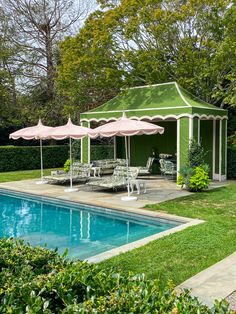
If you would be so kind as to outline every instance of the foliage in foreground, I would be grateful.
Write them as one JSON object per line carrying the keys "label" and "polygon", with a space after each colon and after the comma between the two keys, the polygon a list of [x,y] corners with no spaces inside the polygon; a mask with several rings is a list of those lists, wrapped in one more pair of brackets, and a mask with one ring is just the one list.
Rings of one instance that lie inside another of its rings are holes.
{"label": "foliage in foreground", "polygon": [[144,275],[134,276],[131,274],[125,276],[109,271],[104,271],[98,266],[92,265],[79,261],[70,261],[58,255],[56,251],[50,251],[40,247],[34,248],[24,244],[22,241],[16,241],[8,239],[1,239],[0,245],[0,313],[7,313],[109,313],[211,313],[230,313],[226,303],[216,303],[215,307],[211,310],[205,306],[200,304],[196,298],[192,298],[187,291],[177,296],[171,285],[163,289],[159,285],[158,281],[148,281]]}

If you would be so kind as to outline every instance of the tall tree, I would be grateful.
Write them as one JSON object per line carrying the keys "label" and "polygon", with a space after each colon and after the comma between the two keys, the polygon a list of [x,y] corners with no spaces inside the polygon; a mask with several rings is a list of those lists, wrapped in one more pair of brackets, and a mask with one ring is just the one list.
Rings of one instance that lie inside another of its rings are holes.
{"label": "tall tree", "polygon": [[71,26],[78,22],[80,18],[84,17],[87,9],[86,5],[86,1],[60,0],[4,0],[1,4],[10,22],[11,26],[15,31],[15,35],[11,39],[21,51],[17,61],[24,66],[24,79],[23,83],[26,83],[26,79],[30,80],[32,85],[38,82],[45,86],[47,97],[49,101],[55,99],[55,68],[57,63],[58,53],[57,45],[66,33],[70,31]]}
{"label": "tall tree", "polygon": [[0,127],[5,127],[16,121],[16,117],[18,116],[17,105],[16,77],[20,70],[19,66],[14,61],[18,53],[18,51],[7,38],[14,33],[9,24],[4,13],[0,7]]}
{"label": "tall tree", "polygon": [[112,25],[108,28],[109,21],[106,21],[106,13],[102,12],[94,12],[87,20],[84,26],[77,36],[67,38],[60,44],[60,64],[58,67],[58,81],[59,89],[62,95],[69,100],[69,103],[74,107],[68,106],[67,109],[78,112],[90,109],[102,103],[115,96],[122,84],[122,77],[124,73],[120,66],[119,52],[120,50],[119,45],[113,40]]}
{"label": "tall tree", "polygon": [[[176,80],[188,90],[206,101],[219,105],[221,100],[213,95],[217,90],[218,78],[223,68],[216,59],[220,45],[225,39],[225,23],[232,1],[228,0],[145,0],[98,0],[102,10],[90,16],[85,26],[76,38],[71,38],[64,42],[61,47],[62,58],[58,73],[62,88],[68,96],[88,93],[88,82],[94,86],[102,86],[100,80],[106,67],[107,55],[113,62],[114,78],[116,71],[118,80],[113,80],[113,85],[106,84],[107,88],[111,87],[115,92],[115,84],[119,83],[116,87],[159,83],[162,82]],[[87,75],[90,70],[89,80]],[[103,82],[107,81],[103,77]]]}
{"label": "tall tree", "polygon": [[126,78],[128,84],[132,85],[161,82],[169,80],[177,80],[185,87],[192,92],[207,101],[215,103],[215,101],[212,97],[212,89],[216,87],[217,72],[213,71],[213,62],[219,46],[219,42],[223,41],[224,31],[224,20],[232,1],[224,0],[193,0],[189,1],[169,0],[155,1],[157,0],[123,0],[119,1],[107,0],[99,0],[100,3],[113,20],[116,25],[115,34],[114,38],[123,46],[123,54],[124,58],[123,63],[127,73]]}

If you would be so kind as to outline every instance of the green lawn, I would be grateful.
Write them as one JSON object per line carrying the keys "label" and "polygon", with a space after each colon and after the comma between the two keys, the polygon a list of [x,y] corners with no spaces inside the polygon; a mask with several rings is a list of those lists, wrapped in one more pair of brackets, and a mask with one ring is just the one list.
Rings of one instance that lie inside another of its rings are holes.
{"label": "green lawn", "polygon": [[163,284],[170,278],[175,284],[179,284],[188,278],[236,251],[236,183],[225,187],[206,192],[201,193],[156,205],[149,206],[149,210],[162,211],[182,216],[202,219],[207,222],[193,227],[190,227],[182,231],[152,242],[142,247],[100,263],[106,268],[114,267],[116,269],[124,271],[131,271],[135,273],[144,273],[150,278],[159,278]]}
{"label": "green lawn", "polygon": [[[30,179],[40,178],[41,174],[40,170],[25,170],[27,171],[20,170],[22,171],[4,172],[0,172],[0,184],[1,182],[16,181]],[[57,169],[45,169],[44,171],[44,175],[49,175],[51,171],[51,170],[55,170]]]}

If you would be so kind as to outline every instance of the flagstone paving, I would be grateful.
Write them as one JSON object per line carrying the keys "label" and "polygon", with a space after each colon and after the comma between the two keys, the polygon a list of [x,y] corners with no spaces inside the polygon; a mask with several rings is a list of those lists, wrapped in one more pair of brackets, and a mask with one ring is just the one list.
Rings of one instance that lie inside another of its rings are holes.
{"label": "flagstone paving", "polygon": [[236,252],[221,261],[206,269],[185,281],[177,287],[177,290],[190,289],[192,295],[196,297],[203,303],[211,307],[213,306],[215,300],[221,300],[226,298],[231,304],[231,309],[236,309],[235,305],[236,303],[235,295],[236,283]]}
{"label": "flagstone paving", "polygon": [[236,291],[235,291],[232,293],[227,297],[226,296],[226,301],[229,302],[230,306],[231,309],[235,311],[236,311]]}
{"label": "flagstone paving", "polygon": [[55,185],[37,185],[35,180],[29,180],[1,183],[0,188],[12,189],[21,192],[30,193],[52,197],[56,197],[68,200],[84,203],[113,208],[141,208],[148,204],[157,203],[192,194],[180,189],[174,182],[160,178],[156,179],[147,179],[147,193],[138,195],[137,194],[138,200],[136,201],[127,202],[121,201],[121,197],[127,194],[125,190],[116,192],[94,188],[84,185],[77,185],[79,190],[77,192],[65,193],[64,190],[65,186]]}
{"label": "flagstone paving", "polygon": [[[115,192],[96,188],[92,189],[91,187],[84,185],[74,185],[78,187],[78,192],[65,193],[64,191],[65,187],[58,185],[51,185],[47,184],[41,185],[37,185],[35,180],[28,180],[0,183],[0,188],[10,189],[21,192],[30,193],[51,197],[55,197],[77,202],[119,209],[128,208],[133,209],[131,208],[141,209],[146,205],[166,201],[185,196],[191,195],[189,191],[182,190],[177,186],[175,182],[159,177],[154,177],[154,176],[147,179],[147,193],[138,195],[137,194],[138,200],[136,201],[127,202],[121,201],[121,197],[127,194],[126,190]],[[214,182],[211,186],[212,188],[224,185],[225,183]]]}

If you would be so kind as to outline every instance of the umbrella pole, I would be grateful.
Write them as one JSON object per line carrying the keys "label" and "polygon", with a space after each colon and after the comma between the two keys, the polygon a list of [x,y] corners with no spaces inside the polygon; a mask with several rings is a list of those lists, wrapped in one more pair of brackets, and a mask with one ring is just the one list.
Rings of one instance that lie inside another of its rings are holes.
{"label": "umbrella pole", "polygon": [[120,198],[122,199],[120,200],[125,201],[133,201],[137,200],[137,197],[133,196],[130,195],[130,180],[128,170],[129,172],[129,167],[128,150],[128,145],[127,136],[125,136],[125,146],[126,160],[127,176],[127,183],[128,195]]}
{"label": "umbrella pole", "polygon": [[127,180],[128,186],[127,184],[128,192],[128,198],[130,195],[130,187],[129,176],[128,172],[129,168],[128,151],[128,145],[127,136],[125,136],[125,146],[126,158],[126,162],[127,176]]}
{"label": "umbrella pole", "polygon": [[40,151],[41,165],[41,179],[43,182],[43,159],[42,144],[42,139],[40,139]]}
{"label": "umbrella pole", "polygon": [[42,140],[40,137],[40,161],[41,167],[40,165],[41,171],[41,180],[36,182],[36,184],[43,184],[48,183],[46,182],[48,181],[44,180],[43,175],[43,155],[42,144]]}
{"label": "umbrella pole", "polygon": [[70,153],[70,187],[72,190],[73,185],[72,178],[72,145],[71,136],[69,139]]}
{"label": "umbrella pole", "polygon": [[67,192],[74,192],[79,190],[77,188],[73,188],[73,182],[72,173],[73,169],[72,164],[72,140],[70,136],[69,140],[70,152],[70,188],[65,189],[64,191]]}

